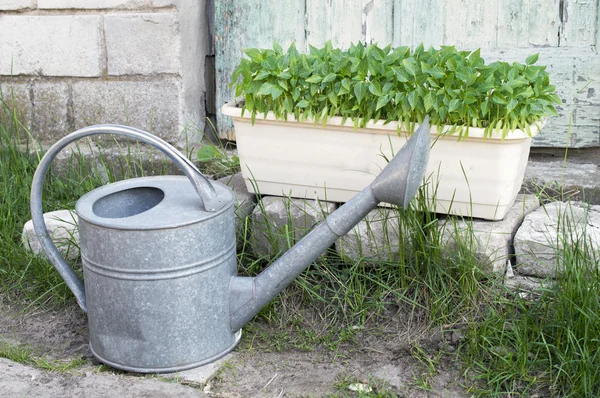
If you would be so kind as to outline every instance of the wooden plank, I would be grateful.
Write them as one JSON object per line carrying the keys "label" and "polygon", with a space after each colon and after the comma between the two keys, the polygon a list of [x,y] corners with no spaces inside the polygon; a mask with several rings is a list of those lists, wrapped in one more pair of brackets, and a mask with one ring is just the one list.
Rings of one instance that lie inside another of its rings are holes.
{"label": "wooden plank", "polygon": [[561,13],[560,46],[577,47],[586,47],[595,44],[598,14],[598,9],[599,5],[597,0],[563,0]]}
{"label": "wooden plank", "polygon": [[393,39],[393,18],[394,0],[372,0],[368,1],[363,1],[364,5],[362,11],[362,30],[363,36],[362,40],[367,43],[377,43],[382,47],[392,43]]}
{"label": "wooden plank", "polygon": [[510,62],[524,62],[527,56],[535,52],[540,52],[538,64],[546,66],[552,82],[557,88],[557,94],[561,97],[563,104],[557,108],[559,117],[550,118],[542,133],[536,136],[532,145],[542,147],[563,147],[568,146],[578,148],[600,146],[600,56],[591,48],[569,48],[565,47],[555,48],[547,47],[537,49],[529,48],[517,49],[513,48],[488,50],[482,50],[482,55],[487,63],[499,60]]}
{"label": "wooden plank", "polygon": [[426,48],[430,46],[438,47],[442,44],[444,39],[443,30],[443,8],[440,0],[395,0],[393,11],[393,46],[407,45],[414,48],[422,42]]}
{"label": "wooden plank", "polygon": [[220,114],[220,106],[234,98],[229,86],[232,72],[238,64],[240,59],[244,56],[243,49],[250,47],[271,47],[273,41],[279,41],[285,48],[294,41],[300,50],[306,49],[304,24],[305,12],[304,3],[293,0],[264,0],[259,2],[248,0],[220,0],[215,3],[215,48],[216,60],[215,64],[216,76],[217,128],[222,138],[233,138],[233,125],[231,119]]}
{"label": "wooden plank", "polygon": [[449,0],[444,3],[444,44],[454,45],[459,49],[496,48],[496,29],[498,17],[498,0],[489,0],[485,1],[475,0]]}
{"label": "wooden plank", "polygon": [[550,46],[555,47],[559,45],[559,30],[560,26],[559,11],[560,0],[530,0],[523,2],[526,6],[526,11],[527,18],[522,22],[526,24],[525,31],[529,46],[536,47]]}
{"label": "wooden plank", "polygon": [[495,45],[500,48],[517,47],[528,47],[528,14],[527,16],[528,9],[522,0],[499,0],[498,4],[497,40]]}

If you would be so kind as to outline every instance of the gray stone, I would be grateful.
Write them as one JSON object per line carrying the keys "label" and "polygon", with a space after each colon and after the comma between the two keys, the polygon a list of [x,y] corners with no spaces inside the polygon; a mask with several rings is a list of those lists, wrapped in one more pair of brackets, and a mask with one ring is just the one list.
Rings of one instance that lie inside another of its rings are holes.
{"label": "gray stone", "polygon": [[19,10],[27,8],[33,8],[34,6],[34,0],[0,0],[0,10]]}
{"label": "gray stone", "polygon": [[176,13],[148,13],[131,15],[115,14],[107,14],[104,20],[108,66],[108,75],[148,75],[162,73],[179,73],[180,58],[179,27]]}
{"label": "gray stone", "polygon": [[553,280],[519,275],[515,275],[512,277],[507,277],[504,282],[504,285],[509,289],[513,291],[528,292],[535,292],[545,288],[549,288],[553,287],[555,283]]}
{"label": "gray stone", "polygon": [[144,378],[123,374],[115,374],[111,372],[102,372],[89,368],[85,371],[63,373],[46,371],[20,364],[4,358],[0,358],[0,389],[3,398],[32,397],[80,397],[93,398],[116,397],[204,397],[203,392],[195,388],[157,379]]}
{"label": "gray stone", "polygon": [[257,256],[272,257],[281,254],[308,232],[314,226],[337,208],[337,204],[329,202],[283,197],[263,197],[255,208],[251,216],[251,248]]}
{"label": "gray stone", "polygon": [[446,217],[440,220],[440,226],[446,249],[450,255],[459,242],[469,244],[481,264],[487,267],[496,274],[504,274],[507,262],[512,252],[513,237],[526,216],[539,207],[539,201],[535,195],[524,195],[520,194],[503,220],[491,221],[475,219],[469,220],[456,217]]}
{"label": "gray stone", "polygon": [[387,260],[392,261],[397,259],[399,251],[409,246],[409,242],[401,240],[399,230],[399,218],[396,210],[389,208],[376,208],[368,213],[348,234],[338,239],[335,245],[337,251],[340,256],[347,261],[355,262],[361,259],[374,260]]}
{"label": "gray stone", "polygon": [[236,354],[234,353],[229,353],[222,358],[208,364],[188,370],[172,373],[162,374],[162,376],[168,379],[172,379],[180,383],[197,387],[204,388],[208,383],[220,370],[226,363],[234,358]]}
{"label": "gray stone", "polygon": [[524,191],[532,193],[540,193],[543,199],[547,198],[551,201],[557,200],[564,201],[581,201],[593,204],[600,205],[600,168],[597,164],[587,163],[580,164],[578,163],[557,161],[545,162],[537,160],[538,161],[530,161],[525,172],[525,181],[523,187]]}
{"label": "gray stone", "polygon": [[0,82],[0,97],[7,105],[9,110],[15,113],[20,123],[27,128],[30,129],[33,121],[33,106],[29,84],[24,83]]}
{"label": "gray stone", "polygon": [[42,82],[33,83],[34,112],[33,125],[33,136],[42,140],[56,141],[69,133],[68,111],[70,91],[68,85],[62,82]]}
{"label": "gray stone", "polygon": [[517,263],[515,269],[517,274],[541,277],[554,277],[563,272],[558,256],[561,250],[572,248],[576,245],[582,249],[584,239],[588,245],[590,250],[600,250],[600,206],[577,202],[552,202],[526,216],[516,235],[514,242]]}
{"label": "gray stone", "polygon": [[[60,210],[51,212],[44,213],[44,219],[50,236],[59,251],[67,259],[74,260],[78,258],[79,254],[79,239],[77,217],[74,211],[67,210]],[[22,234],[22,241],[25,248],[36,254],[45,255],[35,232],[32,221],[28,220],[24,226]]]}
{"label": "gray stone", "polygon": [[230,187],[234,192],[236,211],[235,209],[236,217],[236,230],[239,236],[243,235],[246,223],[246,219],[250,217],[256,205],[255,202],[255,195],[247,190],[246,184],[241,172],[236,174],[219,179],[218,181]]}
{"label": "gray stone", "polygon": [[175,79],[164,78],[166,79],[155,81],[80,81],[72,84],[73,109],[76,129],[95,124],[107,123],[112,124],[123,124],[138,128],[155,134],[172,143],[178,144],[181,138],[179,134],[182,124],[179,118],[180,113],[179,90],[180,86]]}
{"label": "gray stone", "polygon": [[79,0],[38,0],[38,8],[41,9],[134,9],[149,6],[150,2],[149,0],[97,0],[93,1]]}
{"label": "gray stone", "polygon": [[52,76],[97,77],[102,75],[101,60],[101,42],[100,15],[0,15],[0,49],[2,49],[2,58],[0,62],[0,75],[29,75]]}

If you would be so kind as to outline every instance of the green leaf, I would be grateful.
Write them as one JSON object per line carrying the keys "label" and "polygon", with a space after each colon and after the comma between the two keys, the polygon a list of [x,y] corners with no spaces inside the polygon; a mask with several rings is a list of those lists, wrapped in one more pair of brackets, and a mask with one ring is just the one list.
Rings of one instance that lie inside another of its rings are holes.
{"label": "green leaf", "polygon": [[354,93],[356,97],[359,104],[361,103],[363,98],[367,91],[366,85],[362,82],[357,82],[354,87]]}
{"label": "green leaf", "polygon": [[536,63],[539,57],[539,53],[535,53],[537,54],[532,54],[527,57],[526,60],[526,64],[528,65],[532,65]]}
{"label": "green leaf", "polygon": [[322,83],[329,83],[335,80],[336,80],[337,75],[334,73],[330,73],[322,79]]}
{"label": "green leaf", "polygon": [[290,97],[286,97],[283,102],[284,109],[289,113],[292,113],[293,111],[293,103]]}
{"label": "green leaf", "polygon": [[440,79],[446,77],[446,74],[445,74],[443,69],[438,66],[435,66],[428,70],[428,74],[438,79]]}
{"label": "green leaf", "polygon": [[388,104],[391,99],[391,96],[387,95],[383,96],[382,96],[378,99],[376,107],[376,110],[378,110]]}
{"label": "green leaf", "polygon": [[283,53],[283,49],[281,45],[279,43],[275,42],[273,42],[273,49],[274,49],[276,53],[281,54]]}
{"label": "green leaf", "polygon": [[379,97],[380,96],[382,95],[381,87],[379,83],[380,82],[375,81],[369,85],[369,91],[373,94]]}
{"label": "green leaf", "polygon": [[507,107],[507,111],[510,112],[516,107],[518,103],[516,99],[512,99],[508,104]]}
{"label": "green leaf", "polygon": [[454,110],[458,109],[461,104],[461,101],[458,99],[454,99],[452,100],[451,100],[448,106],[448,110],[449,112],[453,112]]}
{"label": "green leaf", "polygon": [[270,95],[272,92],[274,87],[275,87],[272,83],[268,82],[264,82],[266,83],[263,83],[257,93],[257,95],[261,96],[262,95]]}
{"label": "green leaf", "polygon": [[249,48],[243,50],[246,55],[254,62],[260,63],[262,60],[262,55],[261,51],[255,48]]}
{"label": "green leaf", "polygon": [[309,106],[311,104],[306,100],[304,99],[300,101],[296,104],[296,107],[303,108],[305,108]]}
{"label": "green leaf", "polygon": [[433,92],[429,91],[427,94],[424,98],[424,104],[426,113],[427,112],[432,108],[435,101],[435,96],[434,98]]}
{"label": "green leaf", "polygon": [[335,108],[336,106],[337,108],[337,97],[334,91],[330,91],[328,95],[328,98]]}
{"label": "green leaf", "polygon": [[265,79],[270,76],[270,72],[269,71],[261,70],[254,79],[256,81],[264,80]]}
{"label": "green leaf", "polygon": [[281,71],[277,76],[282,79],[286,79],[286,80],[291,78],[292,76],[289,71]]}
{"label": "green leaf", "polygon": [[404,59],[402,63],[407,72],[414,77],[415,75],[416,77],[417,69],[416,62],[412,59],[407,59],[409,58],[405,59]]}
{"label": "green leaf", "polygon": [[414,110],[416,106],[417,100],[417,96],[415,91],[413,91],[409,93],[407,98],[411,109]]}
{"label": "green leaf", "polygon": [[306,82],[311,83],[319,83],[321,82],[323,78],[321,76],[317,75],[313,75],[306,79]]}
{"label": "green leaf", "polygon": [[222,159],[223,155],[215,146],[211,145],[207,145],[200,148],[197,152],[197,159],[195,159],[199,162],[209,162],[216,159]]}
{"label": "green leaf", "polygon": [[282,92],[284,92],[282,88],[278,86],[273,86],[272,90],[271,91],[271,95],[274,100],[276,99],[284,93]]}

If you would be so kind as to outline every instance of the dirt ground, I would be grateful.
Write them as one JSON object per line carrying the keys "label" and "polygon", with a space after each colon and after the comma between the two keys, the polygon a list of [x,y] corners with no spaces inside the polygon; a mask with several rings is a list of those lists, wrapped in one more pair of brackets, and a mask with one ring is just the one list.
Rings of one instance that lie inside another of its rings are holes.
{"label": "dirt ground", "polygon": [[[371,330],[365,329],[358,331],[348,343],[341,344],[333,349],[322,342],[307,344],[300,349],[293,347],[306,340],[301,334],[321,329],[323,325],[305,326],[296,336],[291,328],[284,342],[280,344],[282,333],[278,328],[261,321],[254,321],[231,357],[206,386],[194,386],[199,396],[224,397],[290,397],[357,396],[440,397],[462,397],[469,396],[461,385],[461,373],[452,353],[458,343],[460,332],[427,331],[415,326],[407,327],[401,316],[393,316],[383,325]],[[122,372],[107,371],[92,355],[87,344],[87,321],[84,313],[75,305],[48,312],[36,311],[23,313],[21,308],[10,307],[5,303],[0,305],[0,339],[11,344],[27,344],[37,355],[56,360],[86,359],[81,368],[69,371],[72,375],[112,374],[116,377],[130,377]],[[70,378],[80,393],[87,388],[86,396],[102,396],[100,389],[108,387],[106,383],[85,383]],[[146,393],[133,385],[148,382],[149,376],[134,375],[125,385],[131,386],[131,396],[172,396]],[[64,373],[45,372],[46,377],[62,380],[66,377]],[[352,392],[357,389],[374,393],[370,394]]]}

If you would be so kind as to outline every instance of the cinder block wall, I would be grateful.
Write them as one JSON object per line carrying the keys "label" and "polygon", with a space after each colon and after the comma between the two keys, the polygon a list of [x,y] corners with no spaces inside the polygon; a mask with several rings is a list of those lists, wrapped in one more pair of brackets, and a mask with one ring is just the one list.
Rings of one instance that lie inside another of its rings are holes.
{"label": "cinder block wall", "polygon": [[184,145],[186,138],[192,142],[198,142],[204,129],[206,87],[205,80],[205,61],[209,45],[208,19],[204,0],[0,0],[0,88],[6,102],[16,108],[21,120],[29,127],[36,138],[49,143],[78,128],[97,123],[114,123],[131,125],[154,133],[177,145]]}

